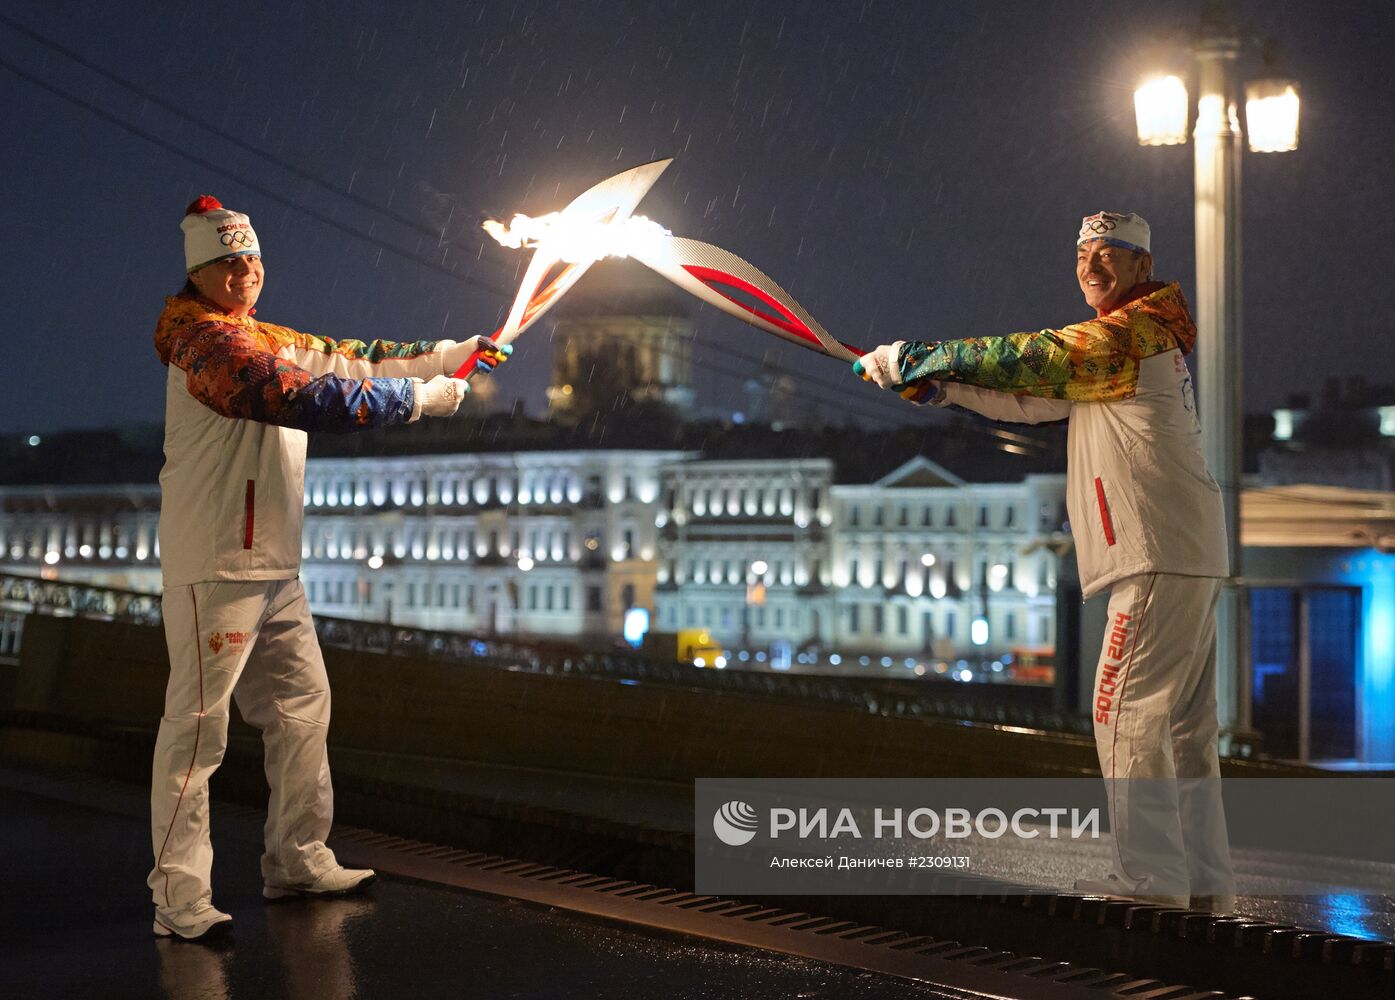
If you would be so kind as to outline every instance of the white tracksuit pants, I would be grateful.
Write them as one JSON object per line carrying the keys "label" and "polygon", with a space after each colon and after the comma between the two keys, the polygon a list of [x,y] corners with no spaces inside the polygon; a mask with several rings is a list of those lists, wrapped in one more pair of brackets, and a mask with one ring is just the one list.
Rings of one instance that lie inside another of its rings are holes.
{"label": "white tracksuit pants", "polygon": [[332,820],[332,792],[325,744],[331,706],[328,680],[301,582],[296,580],[200,583],[164,589],[163,613],[171,670],[153,764],[151,802],[154,866],[148,880],[156,906],[176,908],[211,896],[210,875],[212,862],[207,785],[226,751],[230,701],[235,695],[242,718],[262,732],[270,794],[262,869],[265,880],[288,884],[314,879],[337,864],[325,843]]}
{"label": "white tracksuit pants", "polygon": [[1220,783],[1216,689],[1215,608],[1222,582],[1216,579],[1151,573],[1126,579],[1113,586],[1108,607],[1109,621],[1096,675],[1093,714],[1098,755],[1109,795],[1110,822],[1116,845],[1115,874],[1139,892],[1185,896],[1189,893],[1234,894],[1234,885]]}

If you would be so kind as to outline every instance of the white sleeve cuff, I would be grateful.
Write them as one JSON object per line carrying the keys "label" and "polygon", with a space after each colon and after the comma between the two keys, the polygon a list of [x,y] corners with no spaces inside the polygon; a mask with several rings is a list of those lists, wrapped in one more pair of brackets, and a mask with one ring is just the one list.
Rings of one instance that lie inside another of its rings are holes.
{"label": "white sleeve cuff", "polygon": [[423,380],[419,378],[411,378],[413,393],[412,411],[407,422],[412,423],[417,421],[421,418],[422,404],[422,387],[424,384]]}

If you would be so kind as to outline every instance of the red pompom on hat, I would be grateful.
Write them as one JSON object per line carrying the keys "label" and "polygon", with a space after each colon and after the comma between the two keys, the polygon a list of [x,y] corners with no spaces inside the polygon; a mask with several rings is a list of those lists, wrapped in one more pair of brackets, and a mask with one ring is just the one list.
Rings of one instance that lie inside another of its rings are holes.
{"label": "red pompom on hat", "polygon": [[224,208],[222,205],[214,196],[204,194],[200,196],[187,207],[185,215],[199,214],[203,214],[207,212]]}

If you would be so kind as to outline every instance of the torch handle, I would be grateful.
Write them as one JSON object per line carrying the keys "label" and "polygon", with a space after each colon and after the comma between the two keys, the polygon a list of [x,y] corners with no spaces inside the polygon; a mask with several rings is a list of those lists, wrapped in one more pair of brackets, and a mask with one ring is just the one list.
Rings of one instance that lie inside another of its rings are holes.
{"label": "torch handle", "polygon": [[[483,352],[475,350],[453,374],[453,378],[469,380],[473,375],[477,374],[476,365]],[[487,337],[492,341],[498,341],[504,328],[502,327]]]}

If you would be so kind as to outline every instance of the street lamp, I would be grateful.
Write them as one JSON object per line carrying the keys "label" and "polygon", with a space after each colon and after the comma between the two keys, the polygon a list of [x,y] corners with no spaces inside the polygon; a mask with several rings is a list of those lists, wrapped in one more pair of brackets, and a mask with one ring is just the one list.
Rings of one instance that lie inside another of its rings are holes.
{"label": "street lamp", "polygon": [[[1221,716],[1242,728],[1249,728],[1247,634],[1241,559],[1239,509],[1241,478],[1242,386],[1240,244],[1241,127],[1238,114],[1237,62],[1242,43],[1219,2],[1208,4],[1191,53],[1195,61],[1198,92],[1194,132],[1194,175],[1198,381],[1203,450],[1208,466],[1222,488],[1232,577],[1224,585],[1217,609],[1217,645]],[[1291,150],[1297,146],[1299,99],[1296,83],[1270,78],[1250,83],[1246,108],[1251,149],[1260,152]],[[1184,142],[1188,103],[1185,85],[1178,77],[1145,83],[1135,94],[1139,141],[1146,146]]]}
{"label": "street lamp", "polygon": [[980,612],[971,622],[970,637],[972,642],[975,646],[982,647],[986,646],[990,639],[990,633],[988,613],[989,597],[989,587],[986,568],[985,573],[979,584]]}
{"label": "street lamp", "polygon": [[757,559],[747,567],[745,597],[742,609],[742,634],[741,639],[743,651],[751,645],[751,609],[753,605],[764,606],[766,594],[763,578],[769,567],[765,561]]}
{"label": "street lamp", "polygon": [[1135,93],[1135,105],[1137,128],[1140,143],[1146,146],[1185,144],[1189,113],[1188,96],[1184,82],[1175,75],[1154,77],[1140,86]]}
{"label": "street lamp", "polygon": [[1296,84],[1288,79],[1268,78],[1252,81],[1246,87],[1246,117],[1248,128],[1249,148],[1255,152],[1290,152],[1298,147],[1299,97]]}

